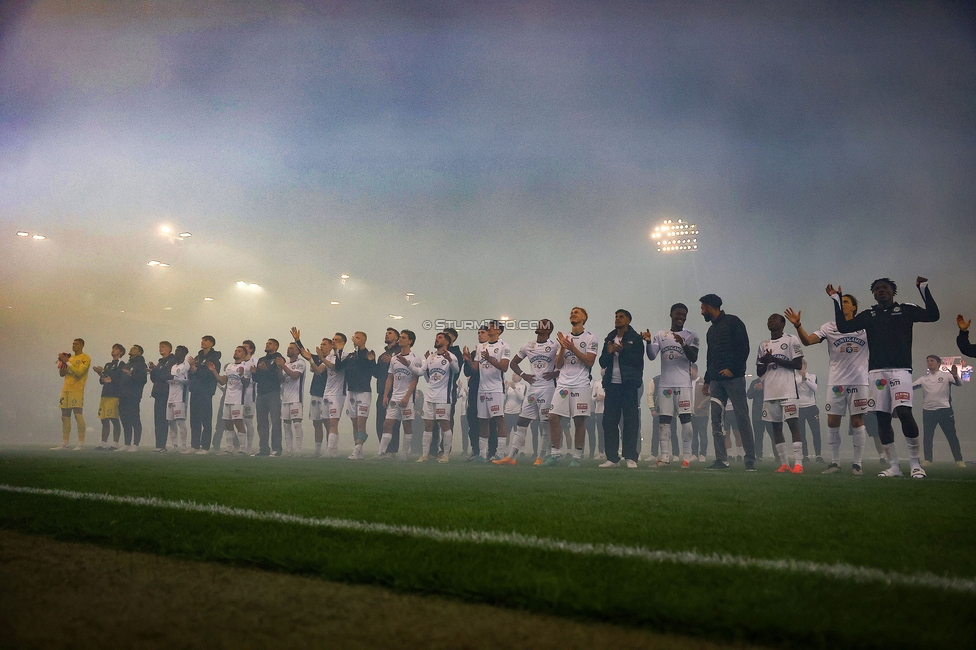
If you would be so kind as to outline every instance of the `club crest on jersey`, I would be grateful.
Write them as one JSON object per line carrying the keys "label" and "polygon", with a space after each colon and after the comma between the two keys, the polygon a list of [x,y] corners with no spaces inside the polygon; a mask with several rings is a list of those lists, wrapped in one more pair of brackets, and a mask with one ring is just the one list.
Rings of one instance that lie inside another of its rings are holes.
{"label": "club crest on jersey", "polygon": [[868,399],[867,404],[869,408],[873,408],[876,404],[875,400],[871,399]]}
{"label": "club crest on jersey", "polygon": [[764,409],[762,412],[762,417],[764,418],[768,417],[768,411]]}
{"label": "club crest on jersey", "polygon": [[830,404],[829,403],[825,405],[825,410],[826,412],[830,412],[831,408]]}
{"label": "club crest on jersey", "polygon": [[884,389],[888,382],[884,379],[878,379],[875,383],[876,389],[880,390]]}
{"label": "club crest on jersey", "polygon": [[552,348],[548,345],[546,345],[545,348],[545,352],[550,352]]}
{"label": "club crest on jersey", "polygon": [[567,397],[569,393],[568,390],[564,389],[561,389],[559,392],[560,397],[563,398]]}
{"label": "club crest on jersey", "polygon": [[942,383],[944,382],[944,378],[942,377],[938,377],[937,381],[940,383]]}
{"label": "club crest on jersey", "polygon": [[787,343],[783,342],[780,346],[782,350],[786,350],[789,347]]}

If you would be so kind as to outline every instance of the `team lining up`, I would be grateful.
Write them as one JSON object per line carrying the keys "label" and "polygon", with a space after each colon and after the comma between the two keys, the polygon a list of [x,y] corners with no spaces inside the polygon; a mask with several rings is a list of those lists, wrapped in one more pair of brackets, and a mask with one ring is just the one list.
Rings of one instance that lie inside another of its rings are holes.
{"label": "team lining up", "polygon": [[[134,345],[123,362],[124,346],[114,344],[110,363],[93,369],[81,338],[73,341],[73,354],[61,353],[57,361],[64,383],[61,399],[63,448],[68,448],[72,412],[78,424],[79,450],[84,444],[83,400],[89,368],[95,371],[103,388],[99,408],[104,449],[112,426],[116,443],[124,432],[124,451],[136,451],[141,438],[140,403],[147,377],[153,385],[156,452],[209,453],[214,395],[219,386],[223,393],[218,419],[237,453],[251,453],[255,414],[260,448],[252,456],[302,454],[306,376],[311,372],[307,413],[315,428],[315,456],[337,457],[339,420],[344,411],[354,425],[354,451],[348,458],[361,461],[372,400],[372,379],[377,379],[378,459],[404,459],[413,439],[414,397],[421,376],[427,387],[421,415],[424,425],[420,461],[449,462],[460,377],[467,375],[468,403],[475,395],[478,431],[472,431],[472,461],[514,465],[525,445],[528,426],[538,421],[550,453],[537,455],[535,465],[553,466],[561,464],[563,435],[548,436],[548,430],[561,431],[563,417],[576,424],[569,466],[580,466],[596,383],[604,389],[602,421],[607,453],[602,467],[637,467],[640,389],[644,359],[661,358],[661,375],[656,381],[660,452],[652,463],[658,468],[672,463],[671,424],[676,415],[681,427],[681,467],[688,468],[692,459],[692,413],[696,380],[710,398],[716,461],[709,469],[728,469],[723,418],[728,403],[737,421],[747,471],[755,471],[754,439],[745,404],[745,365],[751,353],[742,320],[721,310],[722,299],[710,293],[700,299],[703,318],[709,323],[707,368],[703,381],[697,378],[699,336],[684,327],[689,310],[680,302],[671,307],[671,328],[655,333],[634,331],[628,310],[615,312],[615,327],[602,342],[585,328],[588,313],[579,306],[570,310],[570,334],[556,333],[552,321],[540,320],[535,337],[514,355],[501,337],[505,325],[491,320],[479,331],[476,349],[456,347],[457,331],[449,327],[435,335],[434,348],[422,355],[415,353],[416,334],[388,328],[380,356],[366,348],[366,333],[355,332],[349,354],[345,334],[323,339],[313,352],[304,346],[296,327],[283,357],[276,339],[268,339],[264,356],[256,360],[254,342],[245,341],[233,351],[233,360],[222,365],[212,337],[205,336],[195,357],[184,347],[161,342],[159,363],[145,363],[142,346]],[[796,311],[770,315],[767,324],[771,336],[759,346],[755,364],[762,383],[763,420],[770,423],[781,472],[803,473],[797,402],[804,346],[827,341],[830,360],[828,420],[832,461],[826,473],[839,471],[839,421],[850,410],[855,474],[860,474],[866,432],[862,415],[874,410],[878,421],[878,435],[891,464],[879,476],[901,476],[891,419],[898,416],[908,445],[911,477],[925,478],[919,459],[918,428],[912,415],[911,343],[913,322],[936,322],[940,314],[923,277],[916,282],[925,306],[895,303],[896,283],[884,277],[871,285],[877,304],[858,315],[856,299],[828,285],[836,319],[808,335]],[[528,385],[509,444],[505,421],[505,374],[509,370]],[[960,318],[959,347],[969,356],[968,325]],[[489,430],[497,431],[497,452],[487,458]],[[794,466],[783,433],[784,421],[792,432]],[[404,429],[399,454],[394,441],[398,427]],[[797,335],[783,333],[787,319],[796,327]],[[187,445],[187,412],[193,435]],[[597,366],[603,379],[590,381]]]}

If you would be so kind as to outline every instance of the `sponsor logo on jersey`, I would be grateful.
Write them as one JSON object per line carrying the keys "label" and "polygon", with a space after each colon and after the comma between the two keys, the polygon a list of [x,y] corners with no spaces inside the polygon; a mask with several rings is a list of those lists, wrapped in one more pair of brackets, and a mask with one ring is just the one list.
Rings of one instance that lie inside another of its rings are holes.
{"label": "sponsor logo on jersey", "polygon": [[855,395],[858,394],[858,389],[855,387],[850,387],[845,391],[849,394]]}
{"label": "sponsor logo on jersey", "polygon": [[887,384],[886,380],[882,378],[883,379],[880,379],[876,380],[875,385],[878,390],[880,390],[884,389]]}
{"label": "sponsor logo on jersey", "polygon": [[832,391],[835,395],[839,395],[841,393],[845,391],[844,387],[839,385],[836,385],[832,387]]}
{"label": "sponsor logo on jersey", "polygon": [[583,412],[587,411],[589,405],[585,402],[581,402],[576,405],[576,410],[579,412]]}
{"label": "sponsor logo on jersey", "polygon": [[854,399],[854,406],[860,408],[866,406],[874,406],[873,400],[859,399]]}
{"label": "sponsor logo on jersey", "polygon": [[678,404],[679,408],[689,408],[692,406],[691,405],[690,401],[686,400],[680,400]]}
{"label": "sponsor logo on jersey", "polygon": [[894,393],[894,397],[896,401],[908,401],[910,397],[910,393],[902,391]]}
{"label": "sponsor logo on jersey", "polygon": [[663,390],[663,396],[666,397],[670,397],[674,394],[672,390],[668,388]]}
{"label": "sponsor logo on jersey", "polygon": [[568,393],[569,394],[568,390],[564,389],[561,389],[559,392],[560,397],[563,398],[567,397]]}
{"label": "sponsor logo on jersey", "polygon": [[497,404],[493,404],[491,405],[490,406],[490,411],[494,413],[494,412],[498,412],[500,410],[501,406]]}
{"label": "sponsor logo on jersey", "polygon": [[483,402],[484,400],[485,402],[486,397],[485,395],[479,395],[479,400]]}
{"label": "sponsor logo on jersey", "polygon": [[900,380],[896,379],[892,379],[888,382],[891,387],[895,387],[901,384]]}
{"label": "sponsor logo on jersey", "polygon": [[533,395],[529,395],[528,394],[527,399],[528,404],[532,404],[536,402],[536,397]]}
{"label": "sponsor logo on jersey", "polygon": [[580,397],[580,393],[575,391],[570,393],[570,397],[572,398],[576,398]]}
{"label": "sponsor logo on jersey", "polygon": [[784,406],[784,412],[787,414],[791,414],[795,415],[797,412],[797,406],[794,404],[788,404]]}

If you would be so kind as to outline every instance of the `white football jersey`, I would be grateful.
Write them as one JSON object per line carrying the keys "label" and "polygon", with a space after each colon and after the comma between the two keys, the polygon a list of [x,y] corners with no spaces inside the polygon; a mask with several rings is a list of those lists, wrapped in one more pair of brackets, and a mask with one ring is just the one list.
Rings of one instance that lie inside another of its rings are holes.
{"label": "white football jersey", "polygon": [[256,400],[256,390],[257,382],[253,381],[253,375],[251,369],[256,366],[257,362],[253,357],[251,359],[241,362],[244,367],[246,375],[252,379],[243,391],[243,404],[254,404]]}
{"label": "white football jersey", "polygon": [[[784,399],[797,399],[798,395],[795,377],[795,370],[791,367],[783,367],[775,362],[767,366],[766,372],[762,377],[763,381],[764,401]],[[769,351],[778,359],[789,361],[799,358],[803,356],[802,344],[796,336],[784,333],[779,339],[774,340],[768,339],[758,347],[757,361]]]}
{"label": "white football jersey", "polygon": [[482,351],[487,350],[489,355],[497,362],[506,359],[511,359],[511,350],[507,343],[500,339],[494,343],[479,343],[476,349],[476,356],[480,369],[480,375],[479,392],[483,394],[490,393],[504,393],[504,374],[501,369],[495,367],[482,357]]}
{"label": "white football jersey", "polygon": [[186,360],[182,363],[173,365],[171,370],[172,378],[169,382],[169,388],[168,403],[187,403],[190,364]]}
{"label": "white football jersey", "polygon": [[433,350],[428,357],[423,360],[422,370],[427,383],[426,400],[431,403],[438,404],[450,403],[451,381],[460,368],[457,358],[449,351],[446,358]]}
{"label": "white football jersey", "polygon": [[841,333],[837,330],[835,322],[831,321],[823,325],[813,333],[827,343],[830,361],[828,380],[828,386],[861,386],[868,385],[868,371],[869,349],[867,337],[865,330],[859,330],[855,332],[846,334]]}
{"label": "white football jersey", "polygon": [[400,360],[398,355],[392,355],[388,373],[393,376],[393,382],[390,400],[392,402],[397,402],[407,395],[412,380],[423,372],[422,365],[422,359],[412,352],[406,355],[407,363],[405,364]]}
{"label": "white football jersey", "polygon": [[[327,378],[323,396],[328,397],[338,397],[344,399],[345,392],[345,374],[344,370],[335,370],[326,368]],[[339,358],[335,349],[333,349],[326,358],[333,366],[337,362]]]}
{"label": "white football jersey", "polygon": [[246,371],[246,366],[247,362],[235,362],[231,361],[225,365],[223,374],[227,377],[225,388],[225,404],[242,405],[244,397],[244,381],[245,377],[238,373],[238,369]]}
{"label": "white football jersey", "polygon": [[538,390],[553,386],[553,380],[544,380],[542,375],[555,371],[555,358],[559,348],[559,344],[550,339],[542,343],[534,340],[524,345],[518,352],[518,356],[528,361],[531,375],[537,380],[526,389],[530,391],[534,389]]}
{"label": "white football jersey", "polygon": [[294,403],[301,403],[302,401],[304,382],[307,369],[307,364],[303,358],[299,358],[294,362],[286,360],[286,367],[292,370],[301,373],[296,377],[291,377],[286,373],[282,371],[282,376],[280,386],[281,401],[283,404]]}
{"label": "white football jersey", "polygon": [[[646,345],[647,357],[653,361],[659,354],[661,358],[661,386],[677,388],[691,387],[693,383],[691,377],[690,370],[691,362],[686,355],[683,347],[674,337],[674,333],[669,330],[657,332]],[[700,348],[699,338],[697,334],[684,328],[679,334],[688,347]]]}
{"label": "white football jersey", "polygon": [[[564,362],[557,380],[557,388],[584,388],[589,389],[591,378],[590,367],[586,366],[572,351],[567,350],[564,355]],[[585,330],[578,335],[565,335],[573,342],[576,347],[584,352],[599,354],[599,343],[593,334]]]}

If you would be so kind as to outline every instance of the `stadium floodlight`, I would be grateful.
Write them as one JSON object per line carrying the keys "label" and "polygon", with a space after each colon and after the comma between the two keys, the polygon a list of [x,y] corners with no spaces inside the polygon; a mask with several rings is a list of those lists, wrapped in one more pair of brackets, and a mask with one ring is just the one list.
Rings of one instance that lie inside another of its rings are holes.
{"label": "stadium floodlight", "polygon": [[330,301],[330,305],[334,305],[333,306],[341,304],[337,301],[333,300],[334,301]]}
{"label": "stadium floodlight", "polygon": [[250,283],[249,282],[248,287],[252,289],[256,289],[261,288],[259,287],[261,286],[256,283]]}
{"label": "stadium floodlight", "polygon": [[203,301],[210,302],[214,301],[214,298],[212,297],[205,297]]}
{"label": "stadium floodlight", "polygon": [[165,235],[169,235],[172,231],[171,227],[165,225],[160,227],[160,232]]}
{"label": "stadium floodlight", "polygon": [[186,231],[178,233],[178,238],[183,239],[191,237],[192,235],[190,232]]}
{"label": "stadium floodlight", "polygon": [[34,240],[45,240],[46,236],[40,234],[36,234],[32,236],[33,241]]}
{"label": "stadium floodlight", "polygon": [[350,276],[349,275],[344,273],[340,275],[340,279],[345,280],[350,278]]}
{"label": "stadium floodlight", "polygon": [[403,319],[403,315],[389,314],[389,318],[391,318],[395,320],[399,320]]}
{"label": "stadium floodlight", "polygon": [[29,232],[25,231],[17,231],[16,235],[19,237],[25,238],[29,236]]}
{"label": "stadium floodlight", "polygon": [[696,224],[689,223],[681,219],[674,220],[668,219],[655,227],[650,236],[657,246],[657,252],[694,252],[698,250],[697,236],[700,232]]}
{"label": "stadium floodlight", "polygon": [[147,262],[147,266],[154,267],[156,267],[161,266],[161,262],[157,260],[149,260],[151,261]]}
{"label": "stadium floodlight", "polygon": [[236,285],[239,287],[246,287],[247,285],[246,281],[240,280],[236,282]]}

